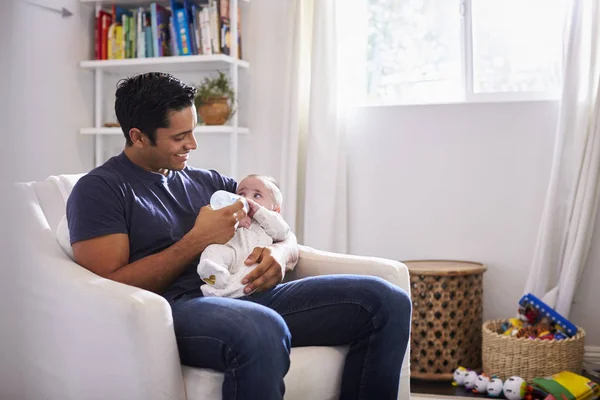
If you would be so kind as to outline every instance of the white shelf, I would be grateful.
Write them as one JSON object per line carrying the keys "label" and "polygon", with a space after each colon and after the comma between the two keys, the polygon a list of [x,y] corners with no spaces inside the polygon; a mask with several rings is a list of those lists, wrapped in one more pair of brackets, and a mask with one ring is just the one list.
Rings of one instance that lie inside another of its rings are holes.
{"label": "white shelf", "polygon": [[[228,73],[234,92],[239,92],[239,69],[250,69],[250,64],[246,61],[222,54],[208,55],[176,56],[125,59],[115,60],[86,60],[79,63],[80,68],[93,72],[94,80],[94,117],[92,127],[80,128],[80,134],[94,137],[94,162],[97,167],[105,161],[105,141],[111,136],[122,136],[122,131],[120,127],[110,128],[102,127],[104,111],[105,81],[105,76],[125,76],[149,72],[182,73],[202,73],[219,71]],[[229,125],[223,126],[199,126],[194,130],[194,134],[205,135],[217,134],[226,137],[229,142],[229,159],[230,167],[228,173],[231,177],[236,177],[238,161],[238,146],[239,136],[249,134],[249,129],[245,127],[239,127],[238,118],[238,113],[234,113]],[[118,5],[126,8],[147,7],[154,1],[169,8],[171,0],[78,0],[79,4],[94,6],[96,13],[103,8],[108,12],[111,5]],[[231,14],[231,33],[235,38],[238,26],[237,21],[239,6],[245,3],[242,8],[248,10],[246,6],[251,0],[230,0]],[[231,47],[232,54],[237,54],[237,42],[233,41]]]}
{"label": "white shelf", "polygon": [[222,54],[209,55],[173,56],[126,59],[112,60],[90,60],[81,62],[80,66],[86,69],[101,70],[106,72],[119,73],[130,71],[137,73],[155,71],[158,67],[162,70],[174,71],[185,72],[183,71],[215,70],[228,68],[232,65],[236,65],[243,68],[249,68],[248,62]]}
{"label": "white shelf", "polygon": [[[146,5],[150,4],[153,0],[79,0],[81,2],[79,3],[88,4],[110,5],[133,6]],[[156,0],[157,3],[165,5],[169,5],[169,0]],[[240,0],[240,3],[249,3],[251,0]]]}
{"label": "white shelf", "polygon": [[[225,125],[215,126],[201,125],[203,126],[197,126],[194,130],[194,134],[229,134],[233,133],[244,134],[249,134],[249,129],[245,127],[234,127]],[[80,128],[80,134],[85,135],[117,135],[122,136],[123,134],[121,128],[115,127],[116,128],[103,127],[99,128]]]}

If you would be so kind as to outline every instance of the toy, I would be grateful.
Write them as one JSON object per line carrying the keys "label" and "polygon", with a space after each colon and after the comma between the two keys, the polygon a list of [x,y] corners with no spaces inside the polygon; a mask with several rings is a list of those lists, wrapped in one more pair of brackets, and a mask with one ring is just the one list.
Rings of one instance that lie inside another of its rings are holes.
{"label": "toy", "polygon": [[577,327],[571,322],[558,313],[531,293],[522,296],[519,302],[519,313],[525,321],[532,325],[542,322],[546,320],[554,324],[564,332],[567,336],[572,337],[577,333]]}
{"label": "toy", "polygon": [[525,380],[517,376],[513,376],[506,380],[503,386],[503,392],[505,397],[509,400],[522,400],[525,396],[526,388],[527,386]]}
{"label": "toy", "polygon": [[468,371],[465,367],[459,366],[460,367],[456,368],[453,374],[453,386],[460,386],[464,384],[464,378],[465,378]]}
{"label": "toy", "polygon": [[546,399],[573,400],[591,400],[600,398],[600,385],[583,376],[567,371],[563,371],[549,377],[533,379],[533,390],[536,390],[544,394]]}
{"label": "toy", "polygon": [[464,385],[467,390],[471,390],[474,386],[478,378],[478,374],[474,371],[469,371],[465,379],[464,380]]}
{"label": "toy", "polygon": [[480,374],[482,375],[479,375],[476,381],[473,389],[473,393],[487,394],[487,388],[490,381],[490,377],[484,373]]}
{"label": "toy", "polygon": [[453,377],[453,381],[452,385],[455,386],[460,386],[464,385],[464,381],[467,376],[469,372],[469,370],[464,367],[460,366],[454,371]]}
{"label": "toy", "polygon": [[502,395],[503,391],[503,383],[501,379],[497,378],[492,378],[488,384],[487,387],[487,392],[489,396],[494,397],[499,397]]}

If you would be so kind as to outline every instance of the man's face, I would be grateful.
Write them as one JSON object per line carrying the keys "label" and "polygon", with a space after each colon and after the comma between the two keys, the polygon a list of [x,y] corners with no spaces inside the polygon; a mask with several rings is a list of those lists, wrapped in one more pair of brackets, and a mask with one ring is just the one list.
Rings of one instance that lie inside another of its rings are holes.
{"label": "man's face", "polygon": [[156,136],[155,145],[150,145],[146,147],[147,160],[151,171],[158,172],[162,170],[183,170],[186,166],[190,151],[197,149],[197,143],[193,131],[197,122],[196,108],[191,106],[180,111],[173,111],[168,115],[169,123],[169,128],[159,128],[156,132]]}

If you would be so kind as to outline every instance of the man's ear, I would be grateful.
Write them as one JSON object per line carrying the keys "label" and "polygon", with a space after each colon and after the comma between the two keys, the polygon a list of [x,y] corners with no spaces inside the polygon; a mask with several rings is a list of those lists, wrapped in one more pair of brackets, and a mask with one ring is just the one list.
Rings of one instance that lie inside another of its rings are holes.
{"label": "man's ear", "polygon": [[129,136],[133,146],[138,147],[146,147],[148,144],[148,139],[140,130],[136,128],[132,128],[129,132]]}

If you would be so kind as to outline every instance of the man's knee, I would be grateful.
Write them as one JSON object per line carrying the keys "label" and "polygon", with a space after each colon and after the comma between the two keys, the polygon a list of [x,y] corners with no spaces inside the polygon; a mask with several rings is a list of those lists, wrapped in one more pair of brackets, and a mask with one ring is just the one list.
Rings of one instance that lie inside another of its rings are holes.
{"label": "man's knee", "polygon": [[382,318],[387,319],[399,319],[402,321],[410,321],[412,309],[412,304],[409,295],[402,289],[380,278],[372,277],[367,277],[363,283],[365,300],[368,307]]}
{"label": "man's knee", "polygon": [[252,359],[260,358],[271,359],[276,362],[283,362],[289,365],[289,355],[291,348],[291,334],[283,318],[277,312],[265,307],[262,307],[254,309],[245,315],[239,326],[235,327],[239,333],[238,340],[230,346],[240,362]]}

